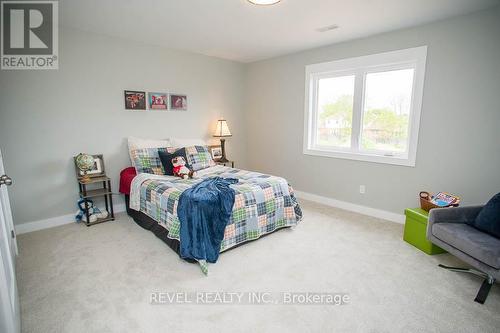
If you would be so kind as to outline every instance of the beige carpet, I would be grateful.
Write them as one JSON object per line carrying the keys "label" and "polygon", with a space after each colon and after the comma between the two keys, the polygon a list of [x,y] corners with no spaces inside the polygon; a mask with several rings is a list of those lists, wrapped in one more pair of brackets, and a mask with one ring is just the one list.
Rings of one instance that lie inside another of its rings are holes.
{"label": "beige carpet", "polygon": [[[438,269],[437,264],[460,265],[451,255],[428,256],[401,240],[403,226],[307,202],[302,202],[305,219],[295,230],[284,230],[221,255],[218,263],[211,265],[208,278],[202,275],[198,266],[181,261],[175,253],[151,233],[139,227],[124,214],[117,221],[89,227],[73,224],[18,236],[20,254],[17,265],[22,314],[23,332],[315,332],[368,332],[498,332],[500,325],[500,285],[494,285],[485,306],[472,302],[481,282],[479,278]],[[172,291],[193,292],[197,291],[266,292],[301,291],[349,293],[351,302],[344,306],[306,305],[151,305],[149,301],[152,291]]]}

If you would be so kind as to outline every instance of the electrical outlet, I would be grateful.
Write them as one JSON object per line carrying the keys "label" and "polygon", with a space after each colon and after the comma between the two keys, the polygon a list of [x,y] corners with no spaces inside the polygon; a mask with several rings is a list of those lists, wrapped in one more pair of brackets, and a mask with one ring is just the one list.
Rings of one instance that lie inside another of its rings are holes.
{"label": "electrical outlet", "polygon": [[359,192],[360,194],[364,194],[366,193],[366,189],[365,185],[360,185],[359,188]]}

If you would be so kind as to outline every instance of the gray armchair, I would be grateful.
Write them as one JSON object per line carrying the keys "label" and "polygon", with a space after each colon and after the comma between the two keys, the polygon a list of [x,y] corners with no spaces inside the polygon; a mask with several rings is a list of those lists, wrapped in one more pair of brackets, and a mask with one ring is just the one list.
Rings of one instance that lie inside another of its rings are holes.
{"label": "gray armchair", "polygon": [[427,238],[433,243],[475,268],[475,269],[458,268],[439,265],[440,267],[454,271],[470,273],[483,277],[484,280],[475,299],[476,302],[483,304],[487,297],[490,290],[496,279],[500,279],[500,239],[494,237],[468,225],[466,222],[474,220],[483,206],[468,206],[470,207],[448,208],[431,209],[427,229]]}

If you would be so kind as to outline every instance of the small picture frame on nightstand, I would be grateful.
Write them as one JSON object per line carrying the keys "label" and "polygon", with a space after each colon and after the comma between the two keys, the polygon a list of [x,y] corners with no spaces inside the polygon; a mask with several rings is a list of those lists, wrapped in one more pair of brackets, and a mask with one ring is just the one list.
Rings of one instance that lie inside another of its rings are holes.
{"label": "small picture frame on nightstand", "polygon": [[215,161],[219,160],[222,156],[222,147],[219,145],[213,145],[208,148],[210,148],[210,152],[213,160]]}

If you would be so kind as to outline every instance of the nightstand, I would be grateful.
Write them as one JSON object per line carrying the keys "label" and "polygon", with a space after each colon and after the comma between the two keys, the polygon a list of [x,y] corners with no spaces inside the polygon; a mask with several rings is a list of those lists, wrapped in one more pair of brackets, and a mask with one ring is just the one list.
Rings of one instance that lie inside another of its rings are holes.
{"label": "nightstand", "polygon": [[[79,188],[79,192],[80,198],[85,199],[89,199],[97,197],[104,197],[106,211],[109,213],[108,217],[99,219],[93,222],[90,222],[90,217],[88,211],[87,201],[85,201],[86,214],[84,222],[88,226],[104,222],[111,221],[115,220],[113,206],[111,185],[110,178],[106,176],[92,177],[90,181],[84,182],[80,179],[78,179]],[[94,185],[92,189],[88,189],[87,186],[93,184],[99,185],[96,188]]]}
{"label": "nightstand", "polygon": [[228,161],[224,162],[216,161],[215,159],[215,163],[218,165],[229,166],[230,164],[233,169],[234,167],[234,161]]}

